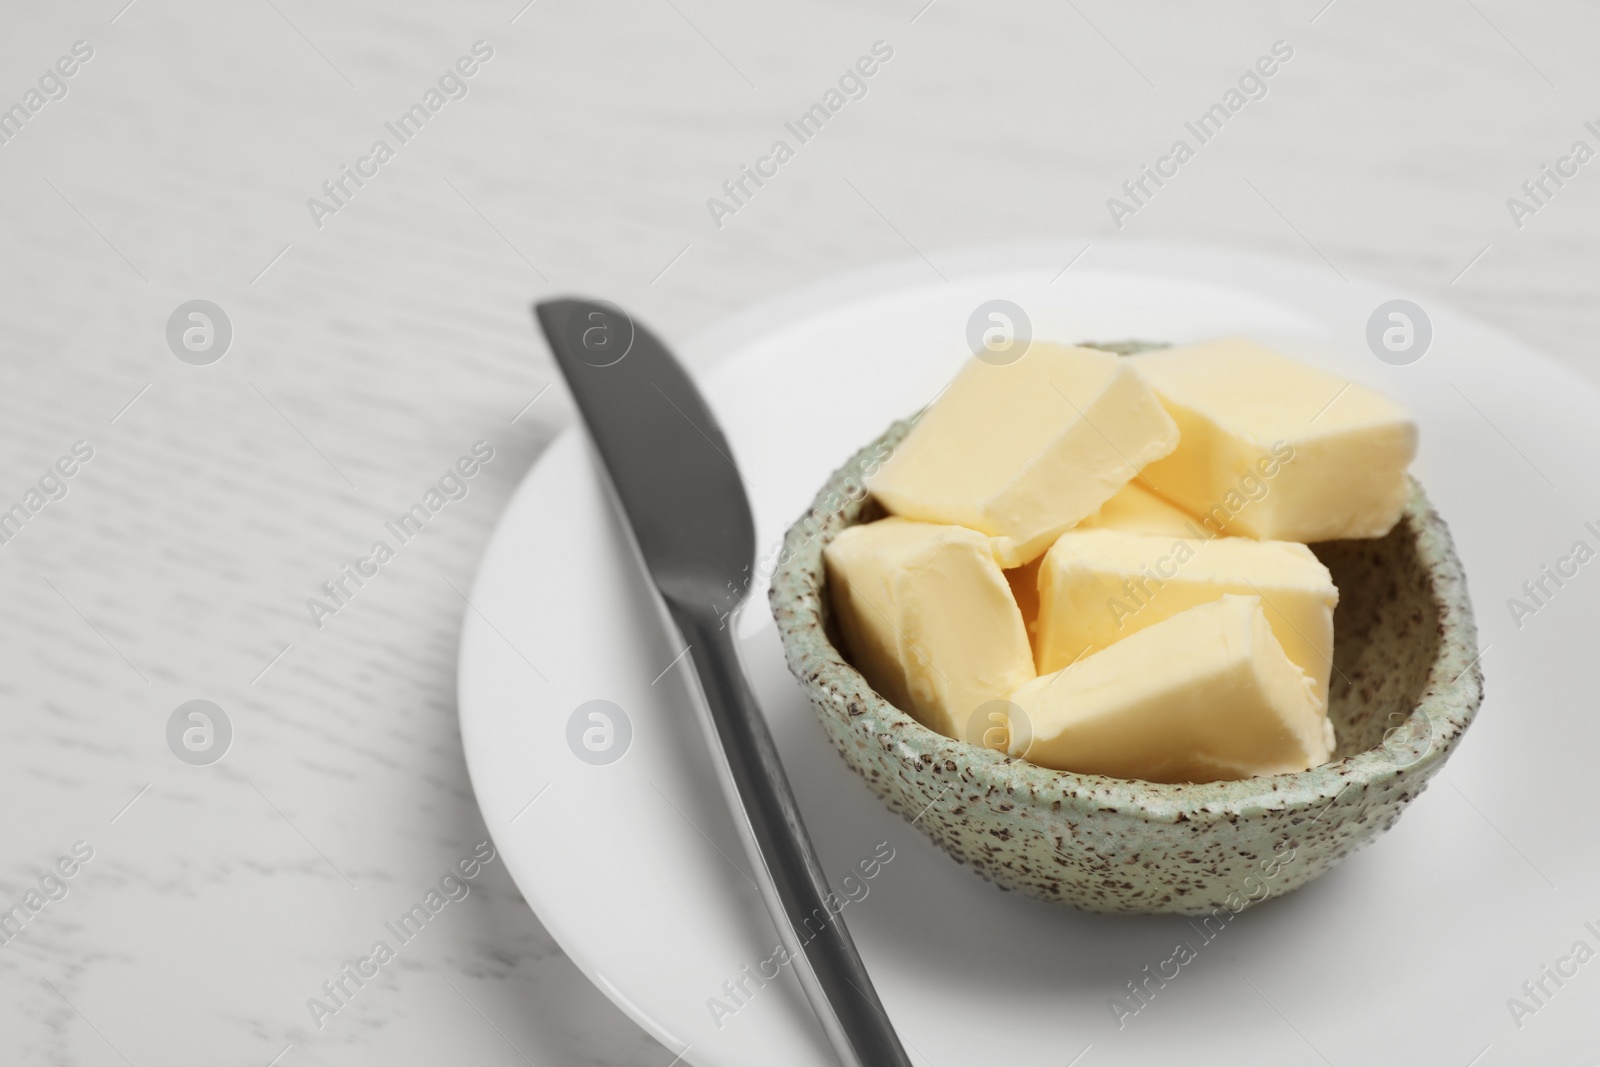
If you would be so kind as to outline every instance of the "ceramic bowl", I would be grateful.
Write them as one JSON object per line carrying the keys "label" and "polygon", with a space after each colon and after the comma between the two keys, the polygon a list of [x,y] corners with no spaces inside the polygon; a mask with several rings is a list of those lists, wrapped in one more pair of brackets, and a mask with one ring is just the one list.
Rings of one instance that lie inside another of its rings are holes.
{"label": "ceramic bowl", "polygon": [[1205,784],[1162,784],[1051,770],[936,734],[879,696],[839,650],[821,552],[842,529],[883,514],[871,497],[863,498],[857,471],[900,441],[911,425],[902,421],[864,449],[823,486],[810,511],[789,530],[769,596],[790,669],[803,685],[833,745],[881,798],[958,860],[1006,889],[1096,912],[1212,914],[1218,923],[1248,906],[1307,884],[1392,825],[1455,748],[1482,701],[1482,675],[1467,587],[1447,529],[1416,483],[1402,519],[1388,537],[1313,544],[1341,593],[1335,617],[1335,669],[1329,710],[1340,740],[1332,762],[1300,773]]}

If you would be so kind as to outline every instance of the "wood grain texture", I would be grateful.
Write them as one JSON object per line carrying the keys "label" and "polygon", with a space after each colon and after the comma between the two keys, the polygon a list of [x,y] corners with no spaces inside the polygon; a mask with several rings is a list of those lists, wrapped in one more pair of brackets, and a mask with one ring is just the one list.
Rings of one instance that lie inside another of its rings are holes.
{"label": "wood grain texture", "polygon": [[[10,104],[79,39],[95,53],[0,151],[0,507],[9,507],[80,439],[95,455],[0,551],[0,908],[11,907],[76,840],[95,855],[0,953],[0,1059],[32,1063],[499,1063],[663,1066],[673,1059],[585,982],[522,902],[499,862],[320,1029],[305,1002],[485,836],[462,761],[452,693],[462,596],[503,501],[571,412],[526,313],[530,298],[560,290],[604,294],[680,340],[761,299],[892,258],[923,257],[934,277],[942,251],[976,244],[1077,238],[1091,245],[1140,239],[1213,243],[1328,263],[1330,274],[1381,276],[1418,303],[1453,302],[1542,346],[1593,383],[1599,179],[1591,163],[1517,228],[1505,202],[1600,120],[1591,6],[1426,3],[1397,10],[1343,0],[1258,10],[1237,6],[910,2],[737,5],[719,0],[631,0],[317,5],[303,0],[99,0],[0,13],[0,107]],[[1105,203],[1279,39],[1296,49],[1268,88],[1118,230]],[[334,616],[315,626],[305,602],[480,439],[495,459]],[[851,103],[719,227],[705,205],[879,39],[895,52]],[[305,204],[481,39],[494,56],[320,228]],[[168,751],[164,728],[176,705],[202,696],[224,707],[237,733],[221,763],[191,768]],[[176,306],[199,296],[226,309],[235,339],[220,363],[191,367],[168,351],[164,326]]]}

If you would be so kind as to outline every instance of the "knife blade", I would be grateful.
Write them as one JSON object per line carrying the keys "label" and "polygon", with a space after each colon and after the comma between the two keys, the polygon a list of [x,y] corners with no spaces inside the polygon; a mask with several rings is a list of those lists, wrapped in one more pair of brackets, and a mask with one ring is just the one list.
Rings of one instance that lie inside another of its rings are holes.
{"label": "knife blade", "polygon": [[616,306],[597,300],[563,298],[534,304],[535,315],[590,434],[641,561],[659,594],[667,619],[685,641],[694,670],[696,702],[724,791],[763,897],[802,986],[837,1056],[846,1067],[910,1067],[910,1063],[841,917],[826,902],[833,896],[764,718],[738,662],[730,615],[745,600],[755,558],[755,532],[744,483],[722,431],[687,373],[660,340]]}

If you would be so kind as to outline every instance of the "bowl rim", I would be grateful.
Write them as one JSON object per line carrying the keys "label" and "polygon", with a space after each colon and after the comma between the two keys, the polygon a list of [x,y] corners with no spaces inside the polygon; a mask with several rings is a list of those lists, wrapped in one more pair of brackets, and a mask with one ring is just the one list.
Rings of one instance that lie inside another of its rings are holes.
{"label": "bowl rim", "polygon": [[856,522],[868,496],[860,478],[884,447],[899,444],[915,419],[897,421],[832,473],[805,513],[787,530],[768,596],[790,668],[812,694],[847,710],[857,733],[869,730],[880,745],[907,763],[967,769],[973,785],[1029,798],[1037,806],[1071,802],[1154,822],[1217,822],[1253,815],[1330,808],[1346,790],[1389,786],[1400,779],[1424,780],[1438,769],[1474,718],[1482,702],[1483,678],[1466,578],[1447,528],[1414,478],[1401,522],[1411,525],[1419,559],[1431,582],[1441,639],[1421,694],[1406,721],[1391,729],[1378,746],[1296,773],[1208,783],[1168,784],[1050,769],[937,734],[879,695],[828,638],[824,627],[826,582],[822,551],[835,535]]}

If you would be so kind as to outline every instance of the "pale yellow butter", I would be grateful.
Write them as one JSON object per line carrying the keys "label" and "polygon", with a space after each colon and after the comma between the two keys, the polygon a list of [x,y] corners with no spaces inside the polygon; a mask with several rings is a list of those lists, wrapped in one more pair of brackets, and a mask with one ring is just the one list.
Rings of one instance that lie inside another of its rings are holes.
{"label": "pale yellow butter", "polygon": [[1171,452],[1178,444],[1177,429],[1154,394],[1125,358],[1094,350],[1035,342],[1017,362],[999,366],[975,359],[966,364],[945,392],[925,411],[892,456],[866,484],[891,513],[908,518],[963,526],[993,536],[996,554],[1004,567],[1017,567],[1041,555],[1058,534],[1092,514],[1149,463]]}
{"label": "pale yellow butter", "polygon": [[1272,629],[1289,657],[1311,680],[1319,708],[1326,708],[1334,642],[1333,617],[1339,594],[1325,565],[1303,544],[1229,537],[1203,541],[1106,529],[1077,529],[1063,534],[1046,554],[1038,572],[1038,612],[1035,630],[1036,660],[1040,674],[1059,670],[1082,656],[1095,653],[1180,612],[1231,594],[1258,596]]}
{"label": "pale yellow butter", "polygon": [[1049,768],[1161,782],[1200,782],[1296,772],[1327,762],[1333,749],[1332,727],[1312,696],[1310,681],[1283,651],[1256,597],[1228,596],[1178,613],[1058,672],[1041,676],[1012,694],[1009,754]]}
{"label": "pale yellow butter", "polygon": [[1032,638],[1035,633],[1039,607],[1038,573],[1045,557],[1041,556],[1018,568],[1009,569],[1004,572],[1024,620],[1025,627]]}
{"label": "pale yellow butter", "polygon": [[1151,464],[1142,474],[1148,484],[1214,529],[1264,539],[1306,542],[1383,536],[1396,524],[1410,492],[1406,469],[1416,454],[1417,427],[1402,407],[1376,391],[1292,360],[1250,340],[1237,337],[1141,354],[1130,358],[1176,422],[1182,439],[1174,453]]}
{"label": "pale yellow butter", "polygon": [[831,599],[847,647],[857,668],[879,693],[927,727],[952,738],[982,745],[989,730],[991,747],[1004,746],[984,705],[1003,699],[1036,675],[1022,616],[986,535],[960,527],[889,518],[843,530],[824,550]]}
{"label": "pale yellow butter", "polygon": [[1130,482],[1104,503],[1098,511],[1081,522],[1077,528],[1105,528],[1140,534],[1153,534],[1190,538],[1207,536],[1207,532],[1192,515],[1153,492],[1138,480]]}

